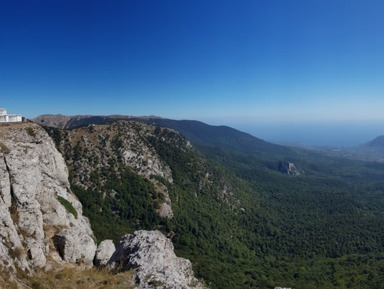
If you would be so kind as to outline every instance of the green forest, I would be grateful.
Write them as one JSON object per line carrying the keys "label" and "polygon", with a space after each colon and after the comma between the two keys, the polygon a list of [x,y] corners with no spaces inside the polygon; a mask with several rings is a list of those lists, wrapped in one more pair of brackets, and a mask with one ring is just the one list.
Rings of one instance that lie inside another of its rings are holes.
{"label": "green forest", "polygon": [[[256,149],[252,151],[195,143],[194,148],[190,149],[171,144],[169,140],[174,134],[165,129],[155,129],[151,135],[142,136],[171,168],[173,183],[157,177],[169,190],[174,216],[171,220],[160,218],[156,212],[161,196],[157,194],[152,182],[137,174],[123,162],[119,155],[119,144],[124,142],[125,135],[121,134],[109,140],[115,144],[115,154],[109,156],[108,165],[101,166],[92,161],[92,153],[83,147],[81,141],[71,148],[68,139],[71,132],[47,128],[65,157],[71,172],[72,189],[83,204],[84,213],[89,217],[98,242],[111,237],[116,243],[120,236],[138,229],[159,229],[172,238],[177,255],[191,260],[196,274],[213,289],[260,288],[289,287],[297,289],[367,288],[371,289],[382,288],[384,277],[384,165],[380,164],[333,158],[313,152],[301,150],[280,150],[275,154],[273,145],[267,153],[258,153]],[[82,186],[74,181],[80,177],[76,172],[76,162],[85,160],[95,164],[87,177],[92,185]],[[297,176],[288,175],[278,171],[278,165],[281,160],[295,163],[301,174]],[[97,144],[101,151],[103,145]]]}

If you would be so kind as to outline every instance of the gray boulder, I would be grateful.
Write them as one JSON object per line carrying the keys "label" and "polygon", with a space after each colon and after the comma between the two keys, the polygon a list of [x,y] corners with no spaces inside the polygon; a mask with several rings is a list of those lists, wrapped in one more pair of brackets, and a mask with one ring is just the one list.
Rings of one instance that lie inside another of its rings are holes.
{"label": "gray boulder", "polygon": [[96,251],[96,253],[94,263],[97,267],[103,267],[107,265],[113,254],[116,250],[115,246],[112,240],[103,240],[99,245]]}
{"label": "gray boulder", "polygon": [[203,288],[202,285],[194,276],[191,263],[189,260],[177,257],[174,252],[174,248],[172,242],[159,231],[146,231],[140,230],[131,235],[126,235],[122,238],[116,251],[113,255],[108,265],[110,269],[121,270],[135,269],[134,277],[137,284],[137,289],[144,289],[155,288],[159,289],[172,288],[188,289],[193,288]]}
{"label": "gray boulder", "polygon": [[59,253],[63,260],[72,263],[76,263],[80,265],[85,265],[90,267],[93,265],[93,261],[95,254],[96,250],[96,246],[93,240],[89,235],[85,234],[80,230],[76,226],[71,228],[62,230],[57,234],[53,237],[53,241]]}

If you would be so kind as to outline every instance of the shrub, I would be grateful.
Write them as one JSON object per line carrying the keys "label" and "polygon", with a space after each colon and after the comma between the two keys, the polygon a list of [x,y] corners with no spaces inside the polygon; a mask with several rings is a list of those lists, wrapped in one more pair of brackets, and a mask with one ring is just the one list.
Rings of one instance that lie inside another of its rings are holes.
{"label": "shrub", "polygon": [[0,142],[0,151],[5,154],[9,154],[10,152],[10,150],[4,143]]}
{"label": "shrub", "polygon": [[73,214],[76,219],[78,218],[78,214],[76,210],[70,202],[64,198],[60,196],[57,196],[58,201],[65,207],[67,211]]}
{"label": "shrub", "polygon": [[20,246],[21,247],[17,247],[13,249],[9,250],[9,256],[13,259],[23,260],[22,259],[22,258],[25,253],[25,252],[24,248]]}
{"label": "shrub", "polygon": [[31,137],[35,137],[36,135],[34,129],[31,127],[26,127],[25,129],[29,136],[30,135]]}

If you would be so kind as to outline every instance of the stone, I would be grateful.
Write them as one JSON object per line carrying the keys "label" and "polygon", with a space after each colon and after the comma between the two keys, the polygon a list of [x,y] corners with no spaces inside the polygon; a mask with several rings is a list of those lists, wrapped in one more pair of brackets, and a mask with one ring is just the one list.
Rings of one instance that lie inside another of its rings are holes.
{"label": "stone", "polygon": [[173,212],[171,205],[167,204],[169,203],[163,202],[165,203],[161,203],[159,208],[158,211],[159,216],[163,217],[164,218],[172,219],[174,215]]}
{"label": "stone", "polygon": [[92,238],[88,235],[81,232],[79,228],[75,227],[72,227],[68,229],[63,229],[57,234],[53,237],[53,241],[62,259],[67,262],[92,267],[93,261],[95,254],[96,250],[96,246]]}
{"label": "stone", "polygon": [[116,248],[112,240],[103,240],[99,245],[96,251],[96,253],[94,261],[95,266],[99,267],[103,267],[106,266],[109,261],[116,250]]}
{"label": "stone", "polygon": [[171,288],[182,288],[186,289],[195,288],[202,289],[202,284],[194,276],[191,261],[177,257],[174,252],[174,248],[172,242],[159,231],[148,231],[140,230],[131,235],[126,235],[121,239],[120,243],[108,264],[108,268],[122,271],[131,269],[135,269],[135,273],[134,277],[137,284],[137,289],[143,289],[156,288],[160,289]]}

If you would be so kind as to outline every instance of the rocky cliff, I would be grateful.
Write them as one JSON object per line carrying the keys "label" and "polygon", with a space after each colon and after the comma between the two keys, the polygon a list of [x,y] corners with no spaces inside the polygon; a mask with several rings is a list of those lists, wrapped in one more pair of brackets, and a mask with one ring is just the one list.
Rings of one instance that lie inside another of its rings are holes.
{"label": "rocky cliff", "polygon": [[62,156],[56,149],[54,143],[44,130],[35,124],[25,123],[25,124],[0,125],[0,239],[0,264],[5,268],[13,269],[18,267],[24,270],[32,270],[38,267],[46,267],[50,265],[48,260],[64,260],[71,263],[76,263],[81,259],[87,266],[92,264],[96,248],[91,228],[87,218],[82,215],[82,205],[72,193],[68,181],[68,173],[66,165]]}
{"label": "rocky cliff", "polygon": [[301,175],[301,173],[299,169],[297,169],[294,163],[287,161],[281,161],[279,162],[279,166],[278,168],[280,172],[290,175],[297,176]]}

